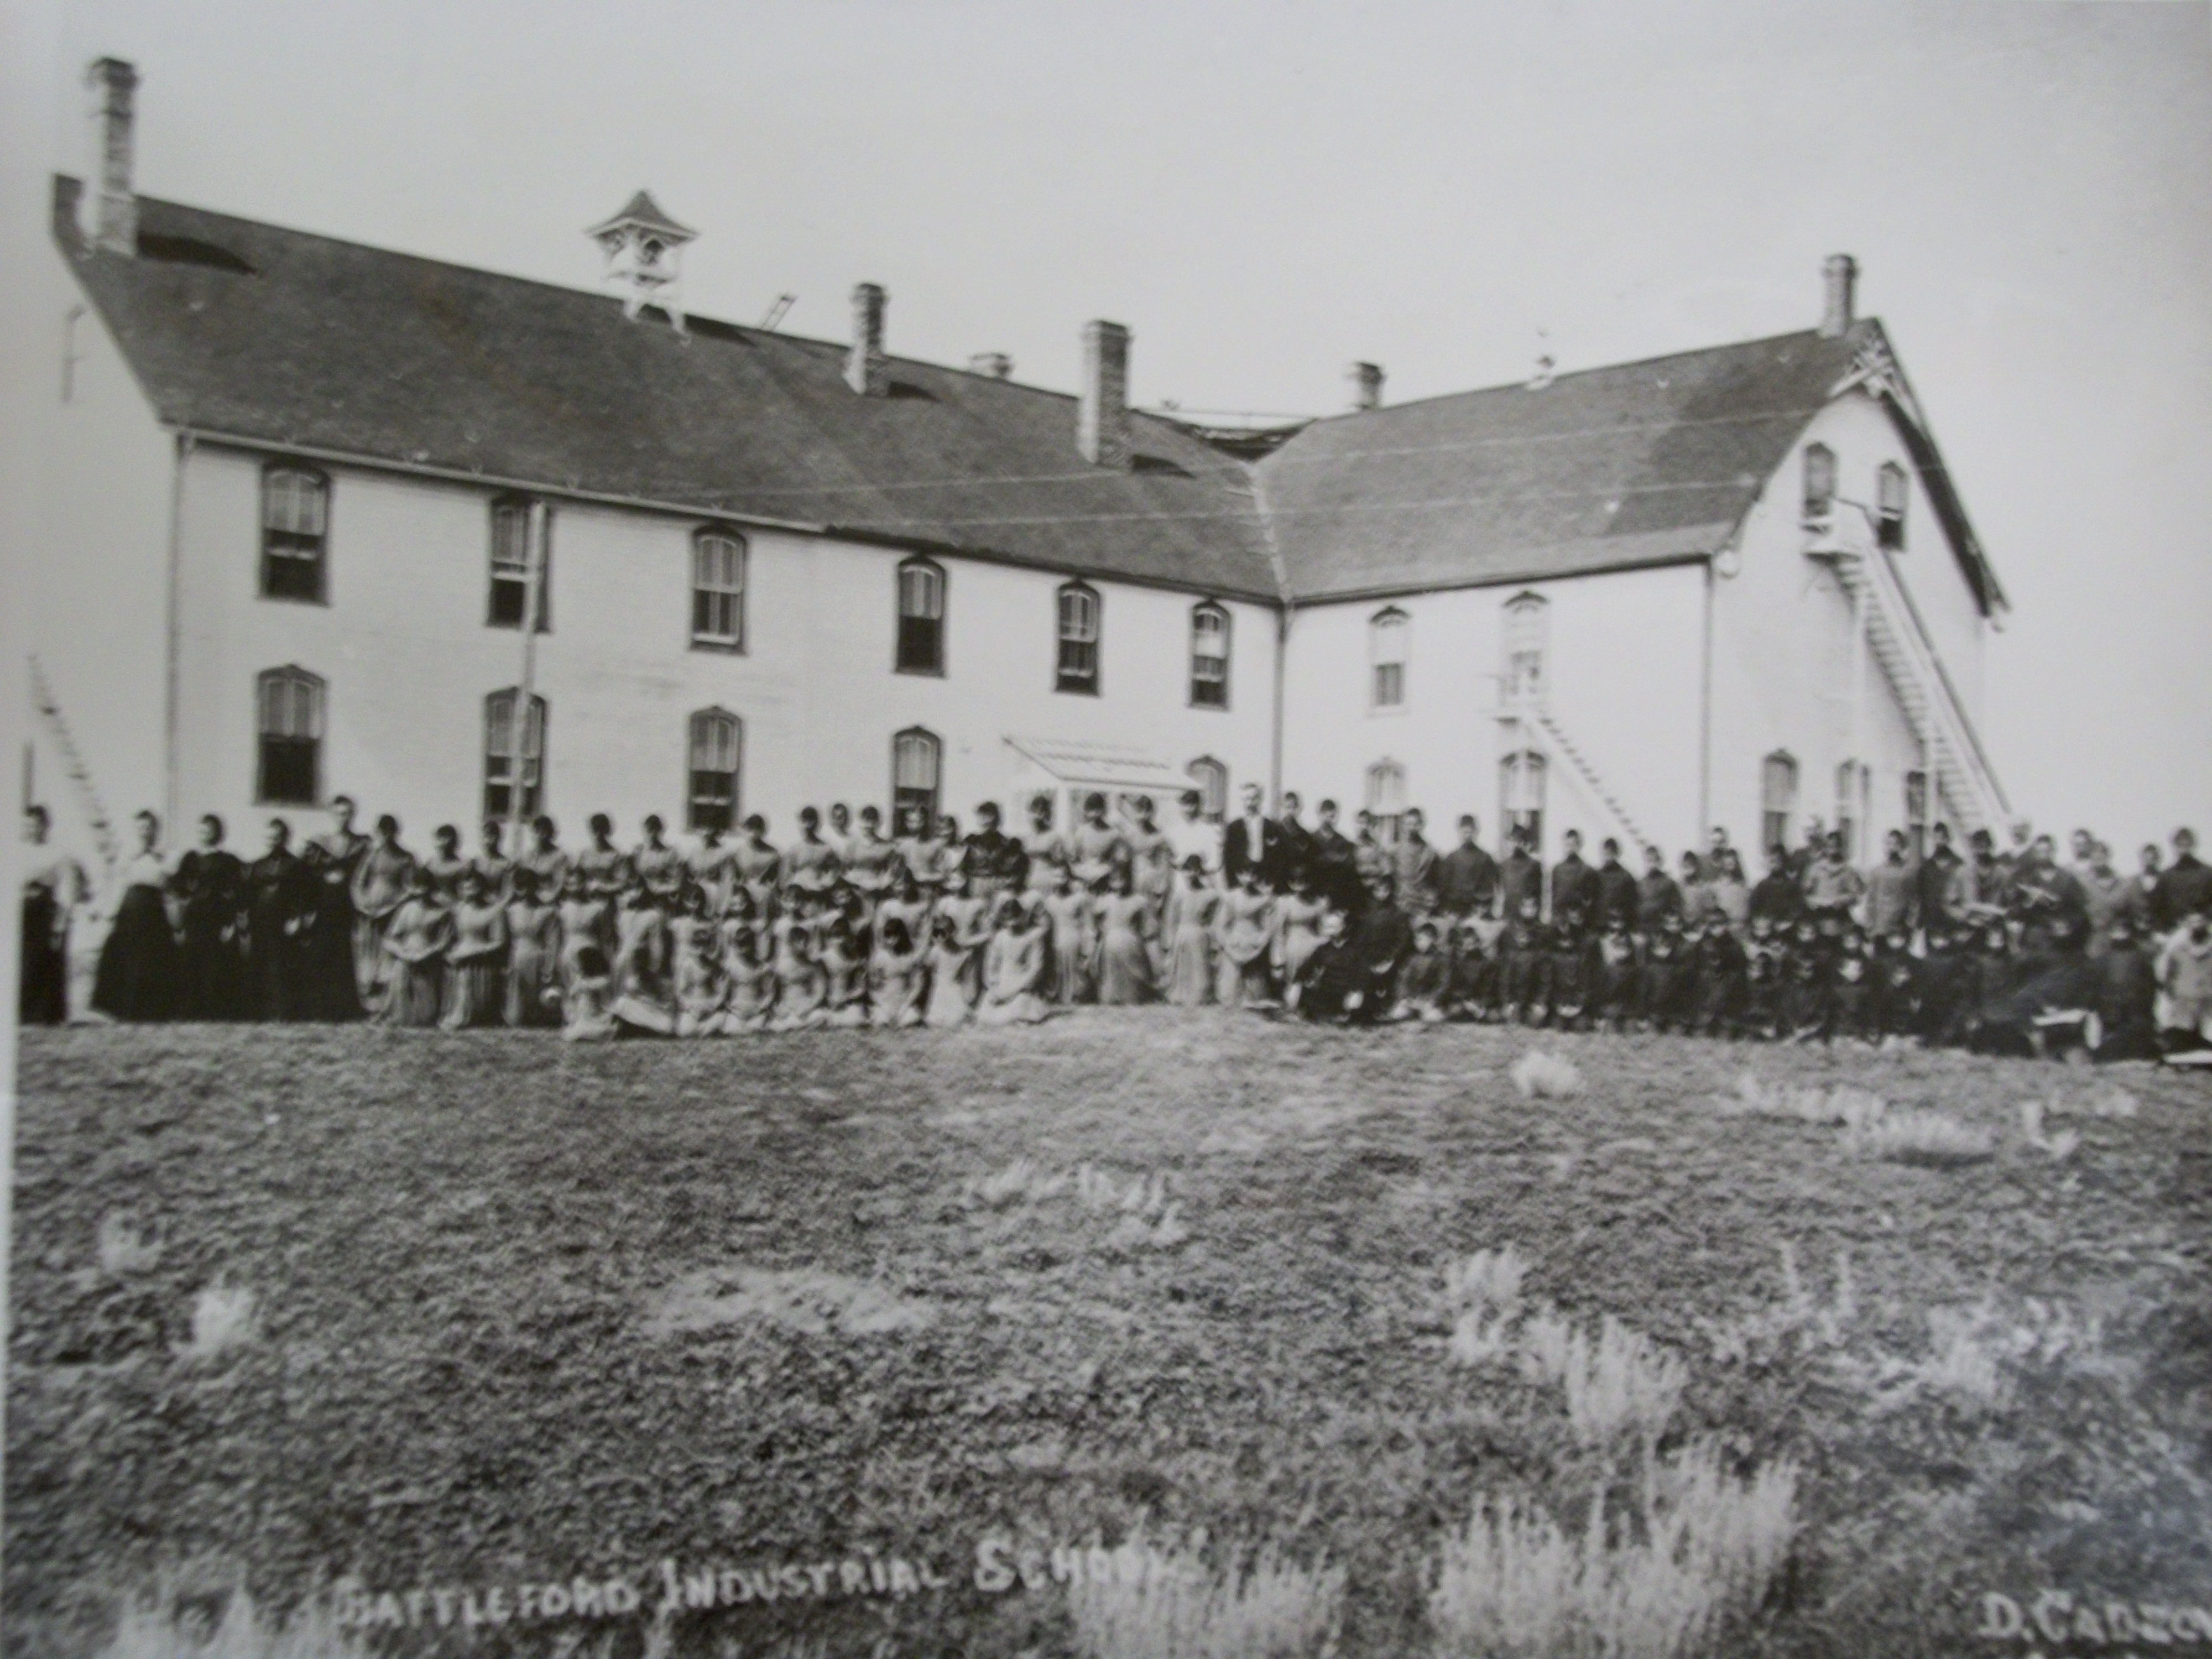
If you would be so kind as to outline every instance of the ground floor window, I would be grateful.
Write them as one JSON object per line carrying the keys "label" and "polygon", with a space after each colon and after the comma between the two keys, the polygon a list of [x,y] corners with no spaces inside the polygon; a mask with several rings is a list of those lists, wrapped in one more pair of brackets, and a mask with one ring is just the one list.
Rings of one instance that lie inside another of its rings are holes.
{"label": "ground floor window", "polygon": [[1763,759],[1761,775],[1761,849],[1787,845],[1791,821],[1796,813],[1798,787],[1798,763],[1787,752],[1777,751]]}
{"label": "ground floor window", "polygon": [[941,813],[941,742],[936,735],[924,728],[911,727],[896,733],[893,741],[893,780],[892,823],[907,824],[915,812],[921,814],[925,823],[933,825]]}
{"label": "ground floor window", "polygon": [[[544,811],[544,776],[547,705],[543,696],[531,696],[520,741],[518,766],[516,721],[517,692],[512,688],[491,693],[485,700],[483,817],[488,820],[532,817]],[[519,778],[520,791],[519,805],[514,793]]]}
{"label": "ground floor window", "polygon": [[1501,817],[1509,840],[1518,831],[1533,854],[1541,851],[1547,765],[1545,756],[1533,750],[1523,750],[1507,756],[1501,763]]}
{"label": "ground floor window", "polygon": [[1862,854],[1862,830],[1865,820],[1868,790],[1868,769],[1860,763],[1848,760],[1838,767],[1837,774],[1836,832],[1841,839],[1843,855],[1847,862],[1858,862]]}
{"label": "ground floor window", "polygon": [[1201,796],[1201,814],[1211,821],[1220,822],[1225,815],[1229,783],[1229,773],[1225,764],[1210,757],[1202,757],[1189,763],[1185,771]]}
{"label": "ground floor window", "polygon": [[1387,758],[1370,765],[1365,776],[1365,810],[1373,817],[1377,837],[1387,844],[1395,844],[1400,836],[1407,801],[1407,774],[1403,764]]}
{"label": "ground floor window", "polygon": [[322,678],[295,665],[261,672],[257,682],[258,729],[257,801],[269,805],[313,805],[319,800],[319,748],[324,729],[325,689]]}
{"label": "ground floor window", "polygon": [[1905,774],[1905,815],[1908,836],[1915,859],[1925,857],[1929,812],[1929,793],[1928,775],[1924,771],[1912,770]]}
{"label": "ground floor window", "polygon": [[742,730],[739,718],[726,710],[712,708],[691,714],[688,725],[687,826],[693,830],[730,830],[735,823],[738,809]]}

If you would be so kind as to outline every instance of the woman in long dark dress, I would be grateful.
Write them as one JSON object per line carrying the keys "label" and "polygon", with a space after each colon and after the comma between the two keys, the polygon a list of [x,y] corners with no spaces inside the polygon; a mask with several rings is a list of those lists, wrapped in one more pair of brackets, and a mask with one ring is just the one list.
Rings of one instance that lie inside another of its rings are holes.
{"label": "woman in long dark dress", "polygon": [[200,820],[198,846],[182,855],[170,879],[170,892],[178,902],[179,998],[174,1012],[178,1018],[204,1021],[230,1021],[245,1018],[246,1007],[244,954],[244,864],[224,847],[225,826],[218,815],[206,814]]}
{"label": "woman in long dark dress", "polygon": [[369,839],[351,830],[355,807],[349,798],[340,796],[331,803],[335,825],[328,835],[309,840],[304,852],[306,911],[300,936],[301,1010],[304,1018],[327,1023],[351,1023],[363,1017],[355,960],[353,884],[356,871],[369,849]]}
{"label": "woman in long dark dress", "polygon": [[272,818],[267,828],[267,851],[246,870],[247,958],[252,1017],[266,1021],[291,1021],[303,1017],[303,936],[313,900],[308,875],[301,860],[290,849],[290,825],[283,818]]}
{"label": "woman in long dark dress", "polygon": [[100,954],[92,1001],[94,1010],[122,1021],[153,1021],[171,1018],[178,1000],[179,961],[163,896],[168,873],[160,849],[160,822],[153,812],[143,811],[135,817],[139,847],[116,872],[120,889],[110,931]]}

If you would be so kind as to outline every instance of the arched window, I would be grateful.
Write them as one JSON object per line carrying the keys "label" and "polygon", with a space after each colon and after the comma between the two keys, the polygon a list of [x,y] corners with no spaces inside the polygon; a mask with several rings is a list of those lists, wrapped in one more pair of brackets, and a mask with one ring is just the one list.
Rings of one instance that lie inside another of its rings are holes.
{"label": "arched window", "polygon": [[691,641],[695,646],[741,653],[745,647],[745,592],[747,571],[747,548],[744,540],[733,531],[710,526],[696,532],[692,539]]}
{"label": "arched window", "polygon": [[1394,844],[1398,841],[1407,803],[1407,775],[1405,767],[1395,760],[1386,758],[1370,764],[1365,774],[1365,809],[1374,818],[1378,836],[1385,844]]}
{"label": "arched window", "polygon": [[1370,706],[1377,709],[1403,707],[1406,696],[1406,676],[1410,623],[1408,613],[1392,606],[1378,612],[1370,620],[1369,627],[1371,665]]}
{"label": "arched window", "polygon": [[1544,702],[1548,621],[1548,602],[1534,592],[1523,592],[1508,602],[1504,609],[1504,700],[1514,705],[1540,705]]}
{"label": "arched window", "polygon": [[1831,515],[1837,486],[1837,465],[1834,453],[1824,444],[1815,443],[1807,446],[1803,454],[1803,516],[1808,521],[1825,520]]}
{"label": "arched window", "polygon": [[[526,497],[509,495],[495,499],[490,507],[489,579],[487,621],[489,626],[520,629],[528,600],[532,577],[532,503]],[[538,573],[539,591],[536,622],[538,631],[546,631],[549,616],[545,584],[550,572],[543,568]]]}
{"label": "arched window", "polygon": [[1189,701],[1193,707],[1227,708],[1231,617],[1224,607],[1208,601],[1194,606],[1191,615],[1191,654]]}
{"label": "arched window", "polygon": [[1501,816],[1509,840],[1519,831],[1532,854],[1539,852],[1542,844],[1547,761],[1540,752],[1524,750],[1506,756],[1501,762]]}
{"label": "arched window", "polygon": [[325,687],[323,679],[295,665],[263,672],[257,678],[258,756],[256,799],[268,805],[313,805],[320,799],[319,754],[325,715]]}
{"label": "arched window", "polygon": [[1791,821],[1796,811],[1798,792],[1798,765],[1789,753],[1778,750],[1765,757],[1761,764],[1761,849],[1787,845]]}
{"label": "arched window", "polygon": [[1878,544],[1886,550],[1902,550],[1905,544],[1905,520],[1908,495],[1907,476],[1904,468],[1894,462],[1885,462],[1878,470],[1876,477],[1876,530]]}
{"label": "arched window", "polygon": [[1844,860],[1856,862],[1860,857],[1861,830],[1866,817],[1869,777],[1869,769],[1863,764],[1848,760],[1838,767],[1836,783],[1837,796],[1836,830],[1841,840]]}
{"label": "arched window", "polygon": [[1908,770],[1904,775],[1905,817],[1909,842],[1915,859],[1925,857],[1930,800],[1928,774],[1923,770]]}
{"label": "arched window", "polygon": [[897,672],[939,674],[945,672],[944,635],[947,579],[942,568],[928,559],[913,558],[902,562],[897,569],[898,625],[896,667]]}
{"label": "arched window", "polygon": [[1071,581],[1060,586],[1057,594],[1057,659],[1055,689],[1060,691],[1096,694],[1099,688],[1099,653],[1101,627],[1100,596],[1085,583]]}
{"label": "arched window", "polygon": [[919,726],[904,729],[894,735],[892,821],[895,824],[907,822],[909,812],[916,810],[926,815],[925,822],[933,826],[940,814],[941,781],[941,742],[934,733]]}
{"label": "arched window", "polygon": [[695,712],[689,718],[687,733],[687,826],[693,830],[729,830],[736,823],[742,750],[742,723],[735,714],[717,707]]}
{"label": "arched window", "polygon": [[1225,814],[1229,786],[1229,770],[1224,763],[1211,757],[1202,757],[1189,763],[1185,771],[1201,797],[1201,814],[1211,821],[1220,822]]}
{"label": "arched window", "polygon": [[[520,766],[516,766],[516,690],[508,689],[490,693],[484,701],[483,817],[489,820],[532,817],[545,810],[544,785],[547,704],[544,696],[531,696],[520,744]],[[521,793],[519,805],[513,792],[519,772]]]}
{"label": "arched window", "polygon": [[262,549],[259,590],[264,598],[322,602],[325,599],[329,483],[321,473],[293,465],[279,464],[266,468],[262,476]]}

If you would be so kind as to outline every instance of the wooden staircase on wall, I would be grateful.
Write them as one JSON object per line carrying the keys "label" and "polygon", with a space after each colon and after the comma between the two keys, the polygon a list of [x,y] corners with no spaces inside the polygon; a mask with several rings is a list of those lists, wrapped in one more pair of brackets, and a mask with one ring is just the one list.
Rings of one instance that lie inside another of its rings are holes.
{"label": "wooden staircase on wall", "polygon": [[1927,766],[1951,822],[1966,834],[1979,828],[2000,832],[2013,813],[1966,710],[1935,649],[1923,620],[1891,564],[1892,555],[1863,528],[1845,532],[1840,517],[1808,550],[1808,556],[1829,563],[1863,617],[1869,652],[1879,664],[1925,755]]}
{"label": "wooden staircase on wall", "polygon": [[97,848],[108,872],[112,874],[120,860],[114,828],[58,699],[36,656],[29,659],[34,708],[48,731],[83,809]]}

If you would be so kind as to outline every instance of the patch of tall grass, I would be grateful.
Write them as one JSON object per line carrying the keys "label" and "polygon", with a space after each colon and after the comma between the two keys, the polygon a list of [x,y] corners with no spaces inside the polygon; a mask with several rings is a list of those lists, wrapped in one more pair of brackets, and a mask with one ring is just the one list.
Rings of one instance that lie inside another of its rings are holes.
{"label": "patch of tall grass", "polygon": [[132,1598],[120,1608],[114,1630],[94,1659],[369,1659],[369,1651],[349,1632],[336,1626],[327,1608],[316,1601],[306,1603],[288,1620],[278,1621],[263,1611],[243,1588],[233,1588],[221,1598],[221,1614],[211,1622],[203,1615],[205,1603],[179,1595],[172,1585],[153,1594]]}
{"label": "patch of tall grass", "polygon": [[1522,1315],[1522,1289],[1529,1265],[1510,1245],[1495,1250],[1486,1249],[1447,1268],[1445,1285],[1445,1310],[1452,1326],[1447,1350],[1454,1362],[1474,1366],[1504,1358],[1511,1351],[1514,1326]]}
{"label": "patch of tall grass", "polygon": [[1112,1550],[1088,1553],[1095,1565],[1070,1583],[1067,1604],[1079,1650],[1088,1659],[1308,1659],[1331,1651],[1345,1583],[1343,1571],[1324,1562],[1304,1566],[1270,1547],[1221,1571],[1210,1569],[1194,1547],[1164,1547],[1139,1535]]}
{"label": "patch of tall grass", "polygon": [[1563,1384],[1571,1425],[1583,1444],[1603,1445],[1629,1430],[1655,1439],[1673,1414],[1687,1380],[1687,1368],[1679,1358],[1609,1315],[1602,1317],[1595,1340],[1559,1315],[1547,1311],[1528,1320],[1521,1335],[1520,1360],[1522,1374],[1529,1382]]}
{"label": "patch of tall grass", "polygon": [[1784,1460],[1739,1480],[1724,1472],[1717,1448],[1702,1440],[1648,1468],[1643,1498],[1622,1513],[1613,1513],[1600,1492],[1579,1534],[1570,1533],[1542,1510],[1510,1498],[1479,1500],[1465,1526],[1447,1536],[1433,1572],[1427,1608],[1439,1659],[1666,1659],[1702,1651],[1724,1624],[1755,1611],[1785,1559],[1795,1533],[1796,1467]]}

